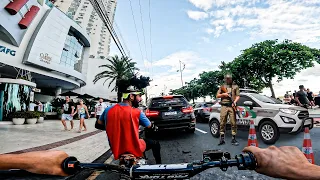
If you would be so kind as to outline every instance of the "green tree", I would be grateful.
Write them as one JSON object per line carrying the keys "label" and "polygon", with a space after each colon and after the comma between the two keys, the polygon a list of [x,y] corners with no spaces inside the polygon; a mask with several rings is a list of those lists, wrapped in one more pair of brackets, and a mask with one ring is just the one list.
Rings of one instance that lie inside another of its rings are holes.
{"label": "green tree", "polygon": [[223,80],[223,73],[220,72],[222,71],[211,71],[207,72],[204,72],[199,75],[199,82],[201,89],[202,93],[202,97],[209,96],[212,98],[216,96],[216,93],[219,87]]}
{"label": "green tree", "polygon": [[239,83],[243,83],[243,79],[246,79],[256,90],[260,90],[265,87],[269,87],[271,91],[273,97],[275,97],[272,81],[274,78],[278,82],[282,81],[284,77],[293,79],[296,74],[302,70],[314,66],[314,61],[319,62],[320,53],[318,49],[311,48],[307,46],[289,40],[285,40],[281,42],[277,40],[267,40],[262,42],[254,44],[249,48],[242,51],[242,54],[229,64],[230,70],[235,77],[233,78],[241,82]]}
{"label": "green tree", "polygon": [[97,74],[93,80],[94,84],[98,81],[102,79],[106,79],[105,80],[103,84],[104,86],[105,82],[109,80],[109,82],[108,89],[115,81],[115,85],[111,91],[117,91],[118,102],[122,101],[121,100],[121,93],[118,89],[119,86],[121,86],[121,80],[127,80],[133,77],[134,75],[134,71],[139,70],[139,69],[135,67],[136,63],[136,62],[131,61],[133,60],[128,57],[123,57],[123,55],[120,59],[117,55],[114,56],[110,58],[107,58],[108,64],[102,65],[98,67],[101,68],[105,68],[107,69]]}

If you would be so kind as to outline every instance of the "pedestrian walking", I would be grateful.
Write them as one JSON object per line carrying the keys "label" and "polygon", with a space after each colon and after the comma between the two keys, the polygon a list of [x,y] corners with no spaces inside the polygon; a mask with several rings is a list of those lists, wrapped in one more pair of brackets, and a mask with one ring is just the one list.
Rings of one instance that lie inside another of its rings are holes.
{"label": "pedestrian walking", "polygon": [[107,106],[104,102],[103,104],[103,99],[101,98],[100,97],[99,101],[95,106],[95,117],[97,121],[99,119],[101,115],[107,107]]}
{"label": "pedestrian walking", "polygon": [[76,112],[72,115],[75,115],[77,113],[79,114],[80,124],[78,133],[81,133],[83,127],[84,127],[84,131],[88,130],[87,129],[87,128],[84,121],[86,117],[86,114],[88,118],[90,117],[87,107],[84,103],[82,99],[80,99],[79,102],[81,104],[77,105],[77,107]]}
{"label": "pedestrian walking", "polygon": [[70,98],[71,97],[67,96],[65,98],[66,101],[64,105],[63,103],[62,112],[62,116],[61,121],[64,127],[64,130],[69,130],[67,129],[66,120],[70,121],[71,126],[71,130],[72,130],[74,126],[73,119],[74,110],[75,108],[74,103],[70,102]]}
{"label": "pedestrian walking", "polygon": [[[236,145],[235,146],[239,145],[235,137],[237,133],[236,114],[234,108],[236,108],[236,104],[240,97],[240,91],[238,86],[232,83],[232,79],[231,75],[226,75],[225,78],[225,84],[221,86],[220,87],[217,93],[217,98],[221,98],[221,102],[220,121],[220,141],[219,145],[221,145],[225,144],[225,139],[224,141],[225,133],[225,126],[227,122],[228,117],[228,115],[230,120],[232,131],[232,145]],[[223,93],[222,88],[227,90],[228,91]]]}

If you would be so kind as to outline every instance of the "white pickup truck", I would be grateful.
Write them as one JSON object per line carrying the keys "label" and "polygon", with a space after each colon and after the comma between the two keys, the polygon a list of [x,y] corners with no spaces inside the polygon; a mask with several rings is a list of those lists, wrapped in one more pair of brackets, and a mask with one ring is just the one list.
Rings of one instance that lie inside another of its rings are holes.
{"label": "white pickup truck", "polygon": [[[236,115],[237,119],[238,129],[241,130],[245,130],[248,132],[249,129],[251,116],[248,116],[248,112],[245,110],[244,106],[250,104],[252,109],[256,114],[256,118],[254,118],[254,122],[256,129],[257,133],[265,144],[274,144],[279,138],[281,133],[288,133],[297,134],[302,131],[303,131],[303,127],[308,126],[311,130],[313,127],[313,118],[309,116],[308,109],[301,107],[290,105],[280,103],[269,97],[259,94],[255,92],[246,91],[242,91],[240,94],[240,98],[237,104],[240,113],[240,117]],[[213,136],[217,138],[221,135],[219,134],[220,128],[220,112],[221,106],[219,105],[213,107],[210,115],[209,122],[210,131]],[[230,124],[229,119],[226,128],[230,130]]]}

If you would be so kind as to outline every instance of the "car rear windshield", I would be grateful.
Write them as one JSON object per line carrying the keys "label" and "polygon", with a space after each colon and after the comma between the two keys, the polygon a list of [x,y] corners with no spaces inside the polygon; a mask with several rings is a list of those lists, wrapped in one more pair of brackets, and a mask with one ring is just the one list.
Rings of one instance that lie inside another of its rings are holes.
{"label": "car rear windshield", "polygon": [[184,97],[172,97],[174,98],[167,99],[163,98],[159,98],[153,99],[152,100],[150,103],[149,107],[153,108],[162,107],[178,106],[182,106],[185,107],[189,104],[188,103],[185,99]]}

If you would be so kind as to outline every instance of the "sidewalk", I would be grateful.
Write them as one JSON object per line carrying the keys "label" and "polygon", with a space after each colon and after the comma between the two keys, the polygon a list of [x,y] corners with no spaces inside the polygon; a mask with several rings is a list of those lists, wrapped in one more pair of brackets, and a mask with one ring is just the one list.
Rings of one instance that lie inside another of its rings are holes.
{"label": "sidewalk", "polygon": [[[0,122],[0,154],[7,153],[19,153],[40,150],[50,150],[48,149],[62,150],[66,152],[71,156],[77,157],[80,161],[87,162],[91,162],[100,156],[108,150],[109,150],[109,144],[106,137],[106,132],[94,129],[95,119],[90,119],[85,121],[88,129],[87,132],[77,133],[79,126],[79,120],[74,120],[74,129],[71,131],[64,131],[63,126],[59,120],[45,120],[44,123],[31,125],[27,124],[21,125],[13,125],[9,122]],[[70,123],[66,122],[69,129],[70,129]]]}

